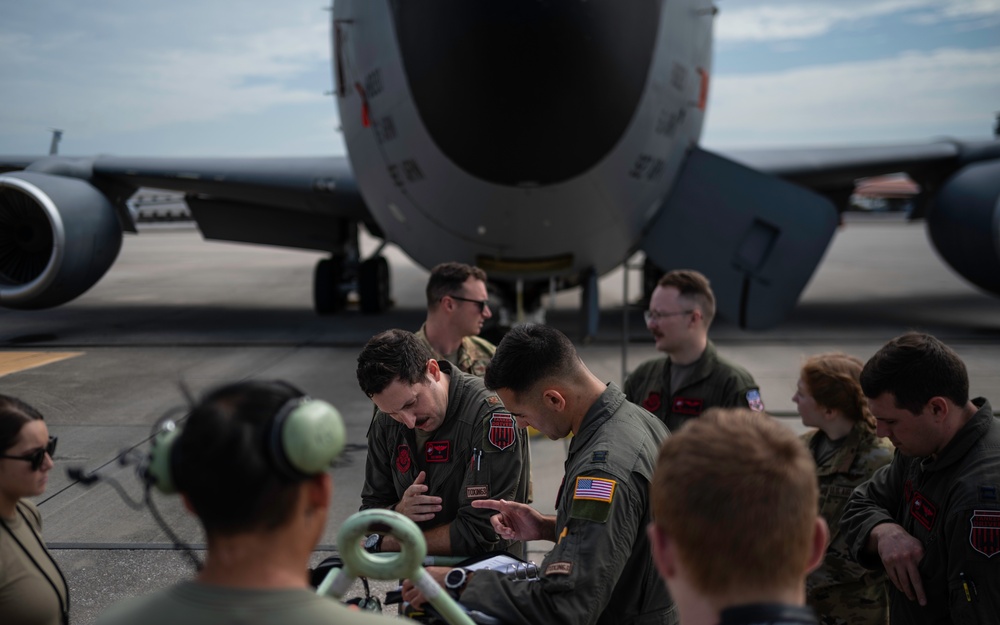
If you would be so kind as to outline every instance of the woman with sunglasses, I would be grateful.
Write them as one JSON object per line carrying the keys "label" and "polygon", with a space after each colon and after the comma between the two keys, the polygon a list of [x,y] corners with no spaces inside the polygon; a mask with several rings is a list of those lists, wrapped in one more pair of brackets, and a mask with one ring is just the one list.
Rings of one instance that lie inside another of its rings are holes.
{"label": "woman with sunglasses", "polygon": [[42,415],[32,407],[15,398],[0,394],[0,623],[32,625],[64,625],[68,622],[69,600],[67,583],[57,564],[48,551],[41,537],[41,516],[36,506],[26,498],[40,496],[46,488],[49,471],[54,467],[52,456],[55,450],[56,439],[50,436]]}

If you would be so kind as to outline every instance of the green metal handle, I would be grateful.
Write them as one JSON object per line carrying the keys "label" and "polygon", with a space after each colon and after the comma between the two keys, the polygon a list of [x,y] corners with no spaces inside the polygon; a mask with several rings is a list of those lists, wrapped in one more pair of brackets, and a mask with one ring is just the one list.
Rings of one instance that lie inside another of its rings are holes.
{"label": "green metal handle", "polygon": [[[338,532],[337,543],[344,566],[342,570],[336,569],[331,571],[317,589],[318,594],[341,598],[359,576],[383,580],[410,579],[447,622],[453,625],[476,625],[473,621],[427,572],[422,566],[426,555],[426,543],[419,527],[410,519],[394,511],[383,509],[371,509],[356,513],[347,519]],[[362,547],[362,538],[373,533],[393,536],[400,543],[400,552],[370,554]]]}

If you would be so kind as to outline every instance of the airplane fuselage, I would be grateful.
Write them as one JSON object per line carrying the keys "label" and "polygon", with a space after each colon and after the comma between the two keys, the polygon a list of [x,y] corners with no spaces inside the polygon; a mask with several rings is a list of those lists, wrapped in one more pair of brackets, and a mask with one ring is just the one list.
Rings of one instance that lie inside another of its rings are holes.
{"label": "airplane fuselage", "polygon": [[619,265],[635,248],[645,226],[660,207],[676,177],[687,150],[700,137],[711,57],[711,38],[714,9],[708,0],[676,2],[595,0],[542,3],[532,0],[485,3],[458,0],[412,3],[383,0],[338,0],[334,7],[334,68],[344,137],[362,195],[385,235],[426,268],[451,259],[485,266],[493,278],[571,276],[590,269],[601,275]]}

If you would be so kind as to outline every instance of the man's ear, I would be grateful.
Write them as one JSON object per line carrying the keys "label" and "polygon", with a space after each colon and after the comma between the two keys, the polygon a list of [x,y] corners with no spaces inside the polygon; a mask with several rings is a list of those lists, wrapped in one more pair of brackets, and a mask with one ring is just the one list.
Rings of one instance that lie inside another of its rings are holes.
{"label": "man's ear", "polygon": [[557,389],[548,388],[543,391],[543,404],[550,409],[561,413],[566,407],[566,400],[563,394]]}
{"label": "man's ear", "polygon": [[664,580],[671,579],[677,574],[676,553],[673,544],[662,529],[651,521],[647,526],[647,533],[650,543],[654,563],[660,575]]}
{"label": "man's ear", "polygon": [[821,516],[817,516],[815,521],[810,556],[807,565],[806,574],[810,573],[815,570],[822,564],[826,551],[829,538],[829,529],[825,519]]}
{"label": "man's ear", "polygon": [[441,373],[439,363],[434,359],[428,359],[426,366],[426,372],[430,379],[436,382],[440,380]]}
{"label": "man's ear", "polygon": [[949,412],[950,402],[945,398],[940,396],[936,396],[928,399],[927,407],[931,414],[935,422],[941,421]]}

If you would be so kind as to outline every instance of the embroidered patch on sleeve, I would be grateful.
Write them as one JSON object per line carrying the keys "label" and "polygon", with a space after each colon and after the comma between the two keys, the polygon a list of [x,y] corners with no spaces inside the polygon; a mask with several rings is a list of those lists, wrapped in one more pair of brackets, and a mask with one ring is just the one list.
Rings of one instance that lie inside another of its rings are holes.
{"label": "embroidered patch on sleeve", "polygon": [[611,479],[581,476],[576,479],[572,501],[570,517],[585,520],[601,523],[606,522],[610,514],[611,506],[617,482]]}
{"label": "embroidered patch on sleeve", "polygon": [[1000,511],[990,510],[974,510],[970,520],[971,527],[970,534],[970,543],[974,550],[990,558],[1000,552]]}
{"label": "embroidered patch on sleeve", "polygon": [[570,575],[574,565],[570,562],[553,562],[547,566],[543,573],[545,576],[560,575]]}
{"label": "embroidered patch on sleeve", "polygon": [[592,455],[592,463],[606,463],[607,461],[608,451],[594,451]]}
{"label": "embroidered patch on sleeve", "polygon": [[499,397],[495,395],[487,396],[485,400],[489,406],[495,406],[501,404],[501,401]]}
{"label": "embroidered patch on sleeve", "polygon": [[754,389],[746,392],[746,398],[749,408],[754,411],[763,412],[765,409],[764,403],[758,389]]}
{"label": "embroidered patch on sleeve", "polygon": [[514,445],[516,441],[516,423],[514,417],[509,413],[498,412],[491,415],[488,437],[489,442],[498,449],[504,450]]}

